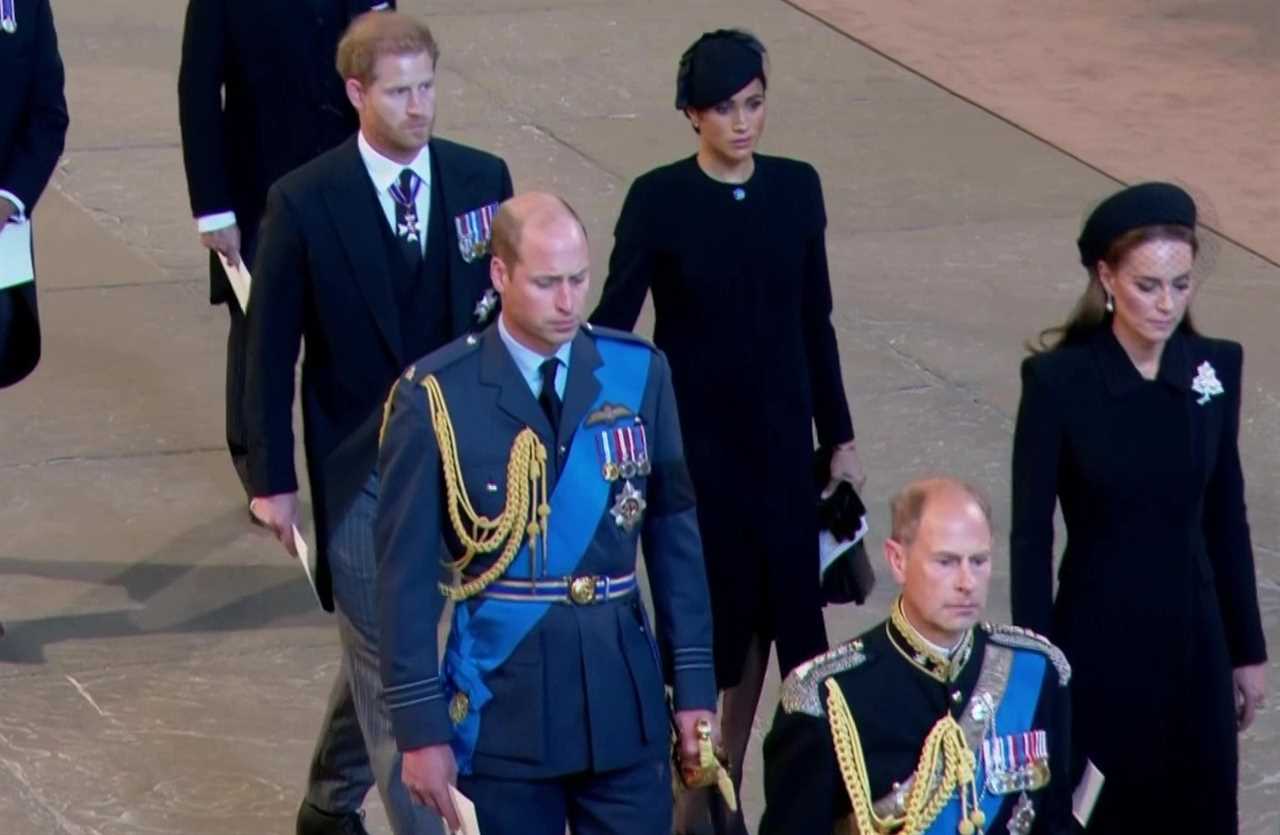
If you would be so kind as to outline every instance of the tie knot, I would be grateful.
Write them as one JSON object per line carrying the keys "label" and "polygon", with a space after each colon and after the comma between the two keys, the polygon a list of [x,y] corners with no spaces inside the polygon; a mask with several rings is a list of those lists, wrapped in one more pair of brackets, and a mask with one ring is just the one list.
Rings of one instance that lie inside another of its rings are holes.
{"label": "tie knot", "polygon": [[401,172],[396,183],[391,186],[390,190],[394,199],[402,205],[409,206],[413,205],[422,182],[416,173],[409,168],[405,168]]}
{"label": "tie knot", "polygon": [[544,390],[555,391],[555,384],[559,363],[557,358],[553,357],[544,361],[540,366],[540,373]]}

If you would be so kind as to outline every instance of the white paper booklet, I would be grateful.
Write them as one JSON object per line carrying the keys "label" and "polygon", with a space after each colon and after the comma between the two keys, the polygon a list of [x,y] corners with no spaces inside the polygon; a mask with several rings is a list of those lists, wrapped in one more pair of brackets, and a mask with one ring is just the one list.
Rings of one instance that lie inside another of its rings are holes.
{"label": "white paper booklet", "polygon": [[34,278],[30,219],[17,222],[11,220],[0,226],[0,290],[31,282]]}

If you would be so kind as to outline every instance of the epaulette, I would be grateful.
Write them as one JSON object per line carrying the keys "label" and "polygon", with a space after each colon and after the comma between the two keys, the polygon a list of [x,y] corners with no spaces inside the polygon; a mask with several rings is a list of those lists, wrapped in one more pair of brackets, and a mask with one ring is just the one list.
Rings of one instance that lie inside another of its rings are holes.
{"label": "epaulette", "polygon": [[482,339],[481,333],[469,333],[464,337],[458,338],[443,346],[422,358],[409,368],[409,372],[404,377],[411,382],[419,382],[428,375],[442,370],[479,349]]}
{"label": "epaulette", "polygon": [[823,700],[819,691],[823,681],[832,676],[855,668],[866,661],[862,639],[853,639],[837,646],[799,665],[790,672],[782,683],[780,700],[783,710],[788,713],[802,713],[817,717],[824,716]]}
{"label": "epaulette", "polygon": [[989,633],[991,640],[1005,646],[1037,651],[1047,656],[1057,671],[1061,686],[1067,686],[1071,677],[1071,666],[1064,653],[1046,638],[1031,630],[1017,626],[984,622],[981,627]]}
{"label": "epaulette", "polygon": [[592,324],[588,322],[583,322],[582,327],[585,332],[596,338],[602,338],[639,344],[656,351],[656,347],[647,339],[632,332]]}

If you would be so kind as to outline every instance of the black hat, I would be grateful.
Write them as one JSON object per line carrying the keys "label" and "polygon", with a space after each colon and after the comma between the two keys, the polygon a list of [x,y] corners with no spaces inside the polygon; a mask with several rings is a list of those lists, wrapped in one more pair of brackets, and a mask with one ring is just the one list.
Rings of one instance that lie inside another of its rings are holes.
{"label": "black hat", "polygon": [[1177,225],[1195,229],[1197,212],[1195,202],[1188,193],[1176,185],[1162,182],[1151,182],[1128,187],[1105,199],[1090,213],[1077,242],[1082,263],[1086,267],[1091,267],[1104,258],[1112,243],[1123,234],[1137,228],[1159,225]]}
{"label": "black hat", "polygon": [[742,30],[721,29],[704,34],[685,51],[680,60],[677,77],[675,107],[681,110],[687,108],[704,109],[730,98],[757,77],[767,85],[764,65],[765,47],[755,36]]}

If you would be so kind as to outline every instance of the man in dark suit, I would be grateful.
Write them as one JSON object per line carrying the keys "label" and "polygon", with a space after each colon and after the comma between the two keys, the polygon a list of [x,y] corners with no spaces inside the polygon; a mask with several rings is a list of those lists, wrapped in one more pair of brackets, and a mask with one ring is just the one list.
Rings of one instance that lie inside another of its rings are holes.
{"label": "man in dark suit", "polygon": [[[63,149],[69,120],[64,95],[64,71],[58,50],[53,19],[48,0],[13,0],[0,4],[0,87],[5,92],[0,97],[0,236],[22,236],[38,197],[46,186]],[[0,389],[22,381],[36,366],[40,357],[40,331],[33,275],[14,276],[5,272],[14,267],[0,261],[0,320]],[[5,632],[0,624],[0,638]]]}
{"label": "man in dark suit", "polygon": [[[697,761],[699,723],[712,734],[715,700],[710,611],[691,482],[685,463],[668,364],[652,345],[628,333],[580,326],[590,277],[586,232],[567,204],[550,194],[527,194],[505,203],[494,222],[492,280],[503,301],[498,323],[420,360],[397,383],[386,411],[379,462],[382,480],[376,526],[383,679],[396,739],[404,754],[403,776],[413,795],[458,826],[452,783],[476,804],[480,829],[487,835],[563,835],[566,824],[575,835],[668,835],[672,808],[664,676],[673,686],[683,765]],[[642,537],[659,629],[655,641],[636,587],[636,546]],[[447,597],[457,601],[443,668],[437,662],[437,625]],[[456,585],[442,567],[451,552],[461,573]]]}
{"label": "man in dark suit", "polygon": [[384,0],[263,0],[251,4],[226,0],[188,0],[178,84],[180,123],[189,196],[201,243],[210,251],[210,303],[226,304],[230,318],[225,386],[226,439],[235,469],[248,493],[247,444],[244,413],[245,319],[217,255],[223,255],[233,264],[253,262],[267,190],[279,177],[352,136],[359,126],[333,62],[339,37],[353,18],[371,9],[395,7]]}
{"label": "man in dark suit", "polygon": [[380,409],[395,378],[411,358],[427,353],[467,330],[488,288],[488,217],[512,189],[506,164],[489,154],[431,137],[434,113],[436,44],[427,26],[398,12],[380,12],[358,17],[338,45],[338,66],[360,123],[359,135],[282,178],[269,191],[254,270],[248,329],[247,401],[250,487],[257,512],[291,551],[298,512],[292,409],[298,348],[305,343],[301,388],[305,451],[317,538],[316,584],[324,606],[336,610],[345,655],[313,766],[308,803],[349,818],[361,799],[351,791],[328,791],[330,763],[359,761],[344,754],[364,743],[394,829],[399,834],[438,831],[439,821],[411,803],[399,778],[401,760],[393,742],[378,673],[379,633],[374,607],[372,520],[378,489],[376,450]]}
{"label": "man in dark suit", "polygon": [[[21,225],[28,222],[36,202],[46,186],[62,152],[69,120],[64,95],[64,71],[58,50],[54,24],[48,0],[15,0],[0,5],[0,104],[0,236],[26,234]],[[0,326],[0,388],[11,385],[26,377],[35,367],[40,357],[40,334],[34,280],[15,283],[12,277],[0,274]]]}
{"label": "man in dark suit", "polygon": [[971,485],[944,476],[912,482],[891,500],[892,534],[885,544],[886,559],[902,590],[887,619],[864,634],[798,666],[783,682],[779,709],[764,745],[766,809],[760,827],[760,835],[829,835],[833,832],[897,832],[936,835],[992,833],[1063,835],[1078,831],[1071,814],[1069,666],[1062,653],[1039,635],[1016,627],[981,623],[991,577],[992,536],[989,501]]}

